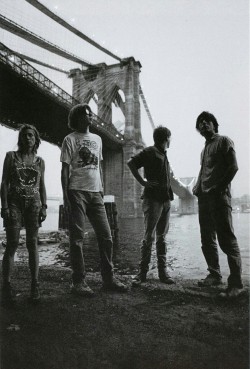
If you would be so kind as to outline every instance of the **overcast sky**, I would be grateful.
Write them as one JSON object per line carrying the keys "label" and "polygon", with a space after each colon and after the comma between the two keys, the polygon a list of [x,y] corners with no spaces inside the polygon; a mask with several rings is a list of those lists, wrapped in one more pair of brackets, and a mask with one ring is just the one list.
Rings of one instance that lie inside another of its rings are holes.
{"label": "overcast sky", "polygon": [[[249,192],[249,65],[248,0],[69,0],[44,0],[40,1],[90,37],[121,57],[132,56],[142,64],[140,80],[156,125],[163,124],[172,130],[172,139],[169,157],[177,177],[189,177],[198,175],[200,154],[205,140],[195,131],[195,120],[202,110],[208,110],[215,115],[219,123],[219,133],[229,136],[234,141],[240,169],[233,182],[233,195],[239,196]],[[1,0],[2,14],[36,33],[92,63],[105,62],[112,65],[116,61],[68,32],[34,8],[24,0]],[[68,70],[78,65],[47,52],[1,29],[0,30],[1,39],[8,47]],[[43,144],[39,153],[47,163],[47,172],[46,181],[49,194],[60,193],[60,176],[59,149]],[[16,134],[3,128],[0,131],[0,166],[6,151],[15,149]],[[59,73],[33,65],[71,94],[71,80]],[[144,140],[148,145],[152,144],[152,130],[142,104],[142,131]]]}

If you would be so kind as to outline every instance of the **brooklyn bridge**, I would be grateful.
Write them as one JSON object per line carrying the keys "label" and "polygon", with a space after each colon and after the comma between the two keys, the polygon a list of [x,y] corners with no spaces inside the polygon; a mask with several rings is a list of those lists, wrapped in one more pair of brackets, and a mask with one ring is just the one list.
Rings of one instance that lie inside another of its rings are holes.
{"label": "brooklyn bridge", "polygon": [[[141,131],[141,106],[145,109],[151,128],[155,126],[147,101],[140,83],[141,63],[132,56],[121,58],[87,36],[36,0],[24,0],[30,7],[34,7],[51,21],[60,24],[60,26],[97,49],[115,59],[114,63],[109,64],[102,62],[93,64],[47,40],[5,15],[0,15],[0,26],[4,31],[24,40],[63,58],[68,61],[73,61],[78,67],[66,70],[34,58],[10,48],[5,43],[0,43],[0,99],[1,103],[0,112],[0,124],[12,129],[18,130],[21,124],[26,123],[33,124],[39,130],[42,139],[60,147],[63,139],[69,132],[67,126],[67,119],[68,113],[72,106],[78,103],[88,103],[92,106],[95,113],[91,130],[101,136],[103,141],[103,169],[105,194],[114,196],[120,217],[141,217],[141,187],[134,178],[126,164],[129,158],[144,147]],[[72,96],[38,70],[34,65],[39,65],[68,76],[72,81]],[[182,197],[182,193],[177,193],[180,197],[180,212],[185,214],[194,212],[195,199]],[[119,109],[124,118],[124,127],[121,127],[113,122],[113,110],[114,106]],[[185,179],[186,184],[194,183],[194,178]]]}

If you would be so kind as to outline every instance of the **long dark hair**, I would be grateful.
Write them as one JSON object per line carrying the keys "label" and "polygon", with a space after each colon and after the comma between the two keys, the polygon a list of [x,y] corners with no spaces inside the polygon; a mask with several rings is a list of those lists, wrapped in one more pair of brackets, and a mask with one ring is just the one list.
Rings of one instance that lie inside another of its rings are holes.
{"label": "long dark hair", "polygon": [[215,116],[207,111],[203,111],[197,118],[196,123],[196,128],[200,133],[199,127],[199,123],[204,120],[212,122],[214,127],[215,133],[218,133],[218,127],[219,125]]}
{"label": "long dark hair", "polygon": [[18,147],[18,151],[23,152],[24,149],[22,140],[24,132],[28,129],[30,129],[34,132],[35,140],[35,144],[33,148],[33,152],[36,153],[37,153],[38,148],[41,142],[39,134],[37,130],[33,125],[25,124],[21,126],[18,137],[18,144],[17,142]]}

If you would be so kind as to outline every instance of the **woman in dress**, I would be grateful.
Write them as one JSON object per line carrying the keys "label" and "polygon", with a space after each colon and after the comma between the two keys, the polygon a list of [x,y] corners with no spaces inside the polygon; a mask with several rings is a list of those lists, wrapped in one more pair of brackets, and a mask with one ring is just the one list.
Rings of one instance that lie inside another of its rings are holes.
{"label": "woman in dress", "polygon": [[2,290],[2,300],[4,304],[11,304],[15,302],[15,295],[10,283],[12,269],[14,262],[14,256],[19,243],[20,230],[24,226],[26,230],[26,246],[28,250],[29,258],[29,267],[31,275],[31,284],[30,301],[35,302],[40,300],[39,286],[38,282],[39,264],[38,246],[37,245],[39,227],[46,217],[46,192],[44,180],[44,175],[45,167],[44,160],[36,154],[41,141],[38,132],[34,126],[26,124],[21,127],[18,138],[18,150],[7,152],[4,162],[1,187],[1,217],[3,218],[6,231],[7,242],[2,264],[3,283]]}

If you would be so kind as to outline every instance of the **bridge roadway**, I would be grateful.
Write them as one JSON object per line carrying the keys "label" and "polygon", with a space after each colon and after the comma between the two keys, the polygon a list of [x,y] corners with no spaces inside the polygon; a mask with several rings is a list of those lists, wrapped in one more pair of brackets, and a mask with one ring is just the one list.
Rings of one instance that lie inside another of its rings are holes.
{"label": "bridge roadway", "polygon": [[[72,106],[79,102],[42,74],[18,55],[0,42],[0,99],[1,103],[0,108],[0,123],[12,129],[17,129],[23,123],[33,124],[39,131],[42,139],[50,143],[60,146],[64,137],[70,132],[67,126],[67,121],[68,113]],[[108,124],[101,120],[98,116],[94,115],[91,131],[101,136],[105,146],[113,150],[120,150],[124,142],[124,137],[112,124]]]}
{"label": "bridge roadway", "polygon": [[[17,54],[0,43],[0,124],[12,129],[18,129],[21,124],[26,123],[33,124],[38,130],[43,140],[56,145],[60,147],[64,138],[70,131],[67,125],[68,113],[72,106],[79,102],[64,91],[32,66]],[[101,136],[103,141],[103,152],[104,164],[103,168],[105,193],[114,195],[116,200],[119,215],[126,218],[142,216],[141,207],[141,187],[136,181],[127,167],[126,162],[138,149],[143,148],[134,139],[125,139],[112,123],[107,123],[101,120],[98,116],[94,115],[93,123],[91,127],[91,131]],[[191,213],[194,206],[193,200],[187,198],[181,205],[182,213]],[[139,116],[135,115],[134,120],[138,123]],[[183,197],[183,194],[177,192],[179,196]]]}

